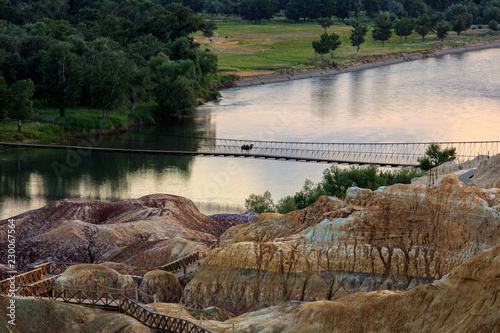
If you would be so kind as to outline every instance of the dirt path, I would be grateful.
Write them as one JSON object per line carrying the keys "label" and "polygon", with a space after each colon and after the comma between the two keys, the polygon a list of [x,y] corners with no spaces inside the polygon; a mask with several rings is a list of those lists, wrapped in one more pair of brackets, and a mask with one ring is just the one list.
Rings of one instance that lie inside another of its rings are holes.
{"label": "dirt path", "polygon": [[429,50],[390,54],[386,55],[378,55],[362,57],[353,61],[349,61],[339,64],[338,67],[328,66],[317,68],[299,70],[291,69],[283,69],[270,74],[265,74],[250,76],[245,76],[237,77],[231,86],[236,87],[241,87],[258,85],[281,82],[292,80],[302,79],[341,74],[343,73],[352,72],[394,64],[448,54],[453,54],[484,49],[500,47],[500,39],[496,39],[492,41],[484,41],[474,44],[459,47],[440,50]]}

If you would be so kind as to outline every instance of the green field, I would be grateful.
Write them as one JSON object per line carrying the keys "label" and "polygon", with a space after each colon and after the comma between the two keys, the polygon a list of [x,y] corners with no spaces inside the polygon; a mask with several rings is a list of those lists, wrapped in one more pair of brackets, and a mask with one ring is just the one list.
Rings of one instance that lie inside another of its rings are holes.
{"label": "green field", "polygon": [[[317,22],[297,23],[281,20],[274,20],[264,21],[259,25],[252,25],[247,21],[239,19],[214,19],[219,27],[215,31],[221,36],[214,38],[212,45],[200,34],[196,36],[196,40],[202,43],[205,48],[209,48],[219,56],[219,71],[224,72],[252,72],[256,73],[272,71],[283,68],[294,67],[308,67],[320,65],[323,60],[312,50],[312,41],[317,40],[324,30]],[[356,48],[351,45],[349,38],[352,27],[336,22],[334,26],[327,29],[329,33],[334,32],[339,35],[342,43],[334,53],[333,61],[340,62],[355,59],[362,56],[429,49],[437,46],[440,42],[435,35],[431,34],[423,42],[421,36],[415,33],[408,37],[407,42],[400,42],[399,36],[394,35],[386,42],[383,48],[381,41],[374,41],[370,31],[367,35],[366,42],[361,45],[360,53],[356,54]],[[444,42],[445,46],[454,46],[466,43],[480,38],[485,39],[498,38],[500,33],[494,33],[485,29],[471,30],[457,37],[455,32],[450,32]],[[325,59],[331,60],[329,55]]]}

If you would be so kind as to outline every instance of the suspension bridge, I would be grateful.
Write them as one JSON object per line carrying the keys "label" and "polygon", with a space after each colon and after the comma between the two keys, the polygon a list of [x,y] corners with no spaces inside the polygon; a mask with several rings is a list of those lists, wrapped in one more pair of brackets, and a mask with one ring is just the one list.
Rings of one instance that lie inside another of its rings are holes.
{"label": "suspension bridge", "polygon": [[[173,137],[164,137],[156,143],[156,149],[122,148],[102,147],[98,145],[92,145],[90,141],[85,145],[56,145],[0,142],[0,145],[14,147],[57,149],[125,153],[206,156],[254,158],[293,161],[320,162],[359,165],[375,164],[373,165],[396,167],[418,165],[418,158],[424,156],[425,151],[431,142],[409,143],[327,143],[303,142],[266,141],[197,137]],[[456,147],[456,162],[461,163],[471,160],[480,155],[492,156],[500,153],[500,141],[477,141],[473,142],[436,142],[442,149]]]}

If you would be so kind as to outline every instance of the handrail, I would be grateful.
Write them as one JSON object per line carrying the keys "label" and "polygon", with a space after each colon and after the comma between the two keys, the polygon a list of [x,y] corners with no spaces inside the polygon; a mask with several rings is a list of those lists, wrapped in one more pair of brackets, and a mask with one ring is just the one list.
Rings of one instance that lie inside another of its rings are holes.
{"label": "handrail", "polygon": [[[23,297],[50,298],[54,300],[62,299],[63,302],[82,304],[93,306],[105,306],[118,307],[119,311],[133,317],[147,326],[156,329],[182,333],[210,333],[212,332],[187,320],[156,313],[132,300],[120,293],[71,289],[60,287],[54,287],[53,282],[57,278],[73,263],[56,263],[49,262],[36,265],[33,270],[14,276],[14,283],[18,288],[16,293]],[[166,265],[155,267],[152,269],[161,269],[173,272],[180,270],[204,258],[209,251],[219,245],[220,238],[206,250],[202,251],[197,251]],[[0,294],[9,295],[12,278],[0,281]],[[43,276],[54,274],[58,274],[43,280]]]}
{"label": "handrail", "polygon": [[[112,148],[108,147],[57,145],[8,142],[0,142],[0,145],[20,147],[58,149],[107,152],[182,155],[249,157],[303,161],[356,164],[360,165],[369,164],[395,166],[405,166],[418,165],[418,157],[424,156],[427,148],[431,142],[363,143],[338,143],[270,141],[228,139],[218,138],[199,138],[196,143],[184,142],[171,142],[170,146],[163,146],[159,149]],[[500,141],[452,142],[435,142],[443,148],[456,148],[456,162],[465,162],[475,158],[479,155],[493,156],[500,153]]]}
{"label": "handrail", "polygon": [[[104,306],[116,308],[120,311],[136,319],[148,327],[169,332],[190,333],[212,333],[211,331],[196,324],[188,320],[157,313],[120,293],[107,292],[76,289],[67,289],[60,287],[50,287],[39,285],[20,286],[18,294],[24,297],[49,298],[56,300],[61,300],[68,303],[74,303],[92,306]],[[41,281],[40,284],[45,283],[45,281]]]}

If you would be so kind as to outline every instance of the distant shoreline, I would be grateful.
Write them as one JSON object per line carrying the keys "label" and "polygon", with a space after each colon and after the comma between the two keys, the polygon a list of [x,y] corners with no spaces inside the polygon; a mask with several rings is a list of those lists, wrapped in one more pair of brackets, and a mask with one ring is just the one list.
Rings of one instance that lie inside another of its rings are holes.
{"label": "distant shoreline", "polygon": [[237,77],[230,87],[244,87],[274,83],[325,76],[335,75],[344,73],[353,72],[416,60],[450,54],[454,54],[466,52],[500,47],[500,40],[496,39],[489,42],[465,45],[457,47],[439,50],[432,49],[408,52],[402,52],[383,55],[377,55],[361,57],[355,60],[337,64],[337,68],[331,65],[318,67],[309,69],[283,69],[270,74],[264,74],[252,76]]}

